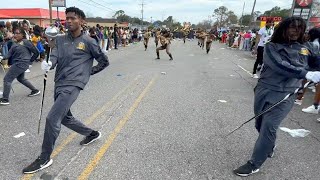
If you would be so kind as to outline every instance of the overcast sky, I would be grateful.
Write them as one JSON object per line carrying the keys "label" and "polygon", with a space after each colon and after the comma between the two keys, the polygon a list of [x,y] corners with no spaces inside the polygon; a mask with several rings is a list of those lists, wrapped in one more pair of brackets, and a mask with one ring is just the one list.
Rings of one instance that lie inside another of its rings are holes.
{"label": "overcast sky", "polygon": [[[220,6],[225,6],[230,10],[234,11],[239,16],[241,16],[244,1],[246,4],[244,14],[250,14],[251,12],[254,0],[144,0],[145,5],[144,8],[144,20],[151,21],[151,16],[153,21],[165,19],[171,14],[175,20],[182,22],[187,21],[193,23],[197,23],[204,20],[208,20],[213,13],[214,10]],[[141,18],[141,6],[142,0],[67,0],[67,7],[72,6],[76,6],[83,10],[86,14],[88,13],[92,15],[109,18],[118,10],[124,10],[126,14]],[[33,8],[37,7],[46,8],[48,7],[48,0],[15,0],[14,3],[1,3],[1,8]],[[293,0],[257,0],[256,9],[254,10],[263,12],[270,9],[275,6],[278,6],[282,8],[290,8]]]}

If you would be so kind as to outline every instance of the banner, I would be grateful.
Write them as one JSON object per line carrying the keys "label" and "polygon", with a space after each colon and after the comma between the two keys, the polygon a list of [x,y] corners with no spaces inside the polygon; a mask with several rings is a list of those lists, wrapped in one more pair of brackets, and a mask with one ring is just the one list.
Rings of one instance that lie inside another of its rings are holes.
{"label": "banner", "polygon": [[293,7],[293,16],[297,16],[302,18],[307,21],[308,21],[309,18],[311,13],[312,3],[313,5],[313,0],[294,0],[293,5],[294,9]]}
{"label": "banner", "polygon": [[54,7],[66,7],[66,0],[51,0],[51,6]]}

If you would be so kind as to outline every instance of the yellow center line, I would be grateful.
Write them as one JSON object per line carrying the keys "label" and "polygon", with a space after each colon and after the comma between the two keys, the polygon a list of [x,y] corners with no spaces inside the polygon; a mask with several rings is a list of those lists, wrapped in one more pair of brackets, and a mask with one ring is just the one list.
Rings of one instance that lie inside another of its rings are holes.
{"label": "yellow center line", "polygon": [[[119,97],[121,95],[126,92],[134,85],[135,85],[139,78],[138,77],[140,76],[136,76],[136,77],[132,83],[131,83],[119,92],[109,101],[102,107],[97,111],[85,120],[85,124],[88,125],[90,124],[103,113],[110,107],[114,104]],[[51,158],[53,158],[61,152],[78,134],[74,132],[69,135],[66,138],[59,146],[57,146],[51,155]],[[31,180],[31,178],[36,174],[26,174],[20,179],[23,180]]]}
{"label": "yellow center line", "polygon": [[78,180],[84,180],[88,179],[89,176],[97,165],[99,164],[99,162],[104,155],[115,139],[121,130],[127,122],[141,102],[143,98],[144,98],[146,94],[150,89],[154,82],[156,78],[153,78],[139,96],[135,101],[128,111],[124,116],[119,122],[115,128],[112,132],[107,139],[105,143],[98,151],[95,155],[94,157],[87,166],[82,172],[80,176],[79,175]]}

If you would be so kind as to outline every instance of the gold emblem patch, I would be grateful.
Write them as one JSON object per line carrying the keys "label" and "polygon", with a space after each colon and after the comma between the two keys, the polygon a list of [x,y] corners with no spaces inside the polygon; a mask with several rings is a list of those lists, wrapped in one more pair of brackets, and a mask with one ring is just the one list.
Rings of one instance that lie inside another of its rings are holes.
{"label": "gold emblem patch", "polygon": [[80,42],[77,47],[77,49],[84,50],[85,50],[85,44],[82,42]]}
{"label": "gold emblem patch", "polygon": [[309,50],[305,48],[301,48],[301,51],[299,53],[306,56],[310,54]]}

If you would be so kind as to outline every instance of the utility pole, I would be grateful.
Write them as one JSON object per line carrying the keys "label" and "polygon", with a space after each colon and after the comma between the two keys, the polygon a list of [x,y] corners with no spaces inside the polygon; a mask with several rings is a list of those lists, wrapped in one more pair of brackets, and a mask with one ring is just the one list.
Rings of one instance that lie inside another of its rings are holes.
{"label": "utility pole", "polygon": [[141,28],[142,30],[144,15],[143,17],[144,9],[144,5],[146,5],[144,2],[144,0],[142,0],[142,3],[138,5],[141,5],[141,9],[142,7],[141,11],[142,15],[141,24]]}
{"label": "utility pole", "polygon": [[52,0],[49,0],[49,11],[50,21],[50,25],[52,25],[53,24],[52,19]]}
{"label": "utility pole", "polygon": [[293,16],[294,12],[295,1],[293,0],[291,10],[291,16]]}
{"label": "utility pole", "polygon": [[254,12],[256,4],[256,0],[254,0],[254,2],[251,14],[251,18],[250,29],[251,29],[253,24],[254,18]]}
{"label": "utility pole", "polygon": [[240,28],[240,32],[242,30],[243,18],[244,11],[245,7],[245,2],[244,2],[242,14],[241,19]]}

